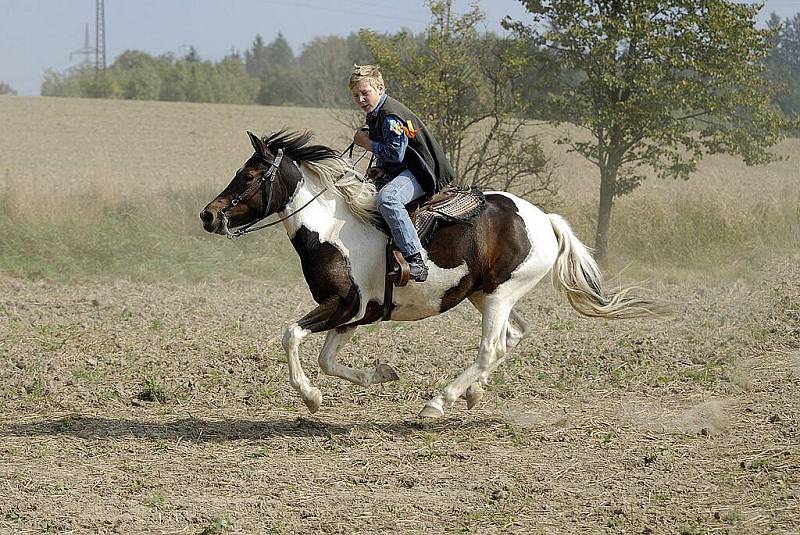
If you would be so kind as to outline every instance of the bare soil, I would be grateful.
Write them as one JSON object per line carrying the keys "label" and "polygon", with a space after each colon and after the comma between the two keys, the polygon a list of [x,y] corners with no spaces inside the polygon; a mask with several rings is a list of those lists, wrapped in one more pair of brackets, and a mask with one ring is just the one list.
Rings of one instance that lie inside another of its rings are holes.
{"label": "bare soil", "polygon": [[800,272],[796,258],[764,267],[760,281],[649,283],[652,295],[673,302],[679,312],[672,318],[611,322],[580,318],[544,284],[519,305],[534,330],[494,375],[483,402],[470,412],[460,403],[439,421],[420,421],[416,416],[423,403],[474,358],[479,338],[479,316],[465,303],[446,315],[414,324],[391,323],[363,328],[342,353],[342,360],[359,366],[378,360],[393,364],[402,379],[367,390],[318,374],[315,362],[322,336],[310,337],[302,347],[306,371],[325,396],[320,412],[311,416],[287,382],[280,328],[313,306],[302,281],[281,289],[261,282],[195,285],[112,282],[66,284],[0,279],[0,533],[144,533],[797,533],[800,528]]}
{"label": "bare soil", "polygon": [[[193,228],[192,240],[217,240],[224,253],[260,269],[238,270],[199,257],[195,260],[211,282],[189,284],[168,256],[154,258],[165,282],[127,282],[108,272],[75,281],[80,266],[47,283],[0,275],[0,533],[623,533],[800,533],[800,253],[796,239],[786,239],[785,252],[753,269],[742,260],[760,253],[740,247],[725,257],[744,278],[702,277],[658,265],[646,286],[652,295],[674,303],[678,312],[671,318],[610,322],[579,318],[545,283],[518,305],[533,330],[495,374],[482,403],[470,411],[460,402],[441,421],[420,421],[416,416],[423,404],[476,357],[480,317],[467,303],[440,317],[413,324],[392,323],[362,328],[340,357],[354,366],[386,361],[400,373],[400,381],[366,389],[320,375],[315,362],[322,336],[309,337],[302,347],[305,370],[324,395],[322,410],[312,417],[288,383],[280,329],[312,308],[311,296],[298,276],[298,261],[273,237],[240,243],[260,252],[250,256],[200,229],[197,212],[250,153],[244,129],[314,128],[321,142],[343,147],[350,133],[322,110],[190,104],[17,97],[0,97],[0,207],[27,225],[0,234],[0,258],[20,257],[21,272],[37,278],[23,240],[9,241],[35,224],[68,225],[74,212],[86,217],[85,240],[104,222],[106,206],[140,207],[161,198],[163,211],[199,190],[202,198],[186,217],[153,229],[153,240],[168,244],[187,240],[182,228]],[[767,214],[797,198],[798,166],[793,158],[762,168],[746,168],[731,158],[715,157],[687,184],[653,180],[620,201],[620,207],[654,195],[672,210],[679,191],[732,206],[730,218],[757,200]],[[581,236],[591,236],[591,220],[581,221],[580,203],[594,200],[593,169],[563,151],[557,154],[566,214]],[[133,250],[131,281],[154,252]],[[777,148],[782,155],[797,155],[800,142],[790,139]],[[673,232],[691,241],[692,225]],[[646,214],[635,225],[658,224]]]}

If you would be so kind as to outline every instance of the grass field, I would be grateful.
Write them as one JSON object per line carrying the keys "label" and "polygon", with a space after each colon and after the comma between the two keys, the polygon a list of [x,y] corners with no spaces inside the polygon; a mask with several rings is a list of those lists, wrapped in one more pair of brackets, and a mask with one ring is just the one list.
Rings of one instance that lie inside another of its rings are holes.
{"label": "grass field", "polygon": [[[348,132],[323,110],[142,102],[0,97],[0,533],[577,533],[797,533],[800,529],[800,174],[800,140],[787,140],[775,150],[791,159],[750,169],[725,156],[709,158],[689,183],[651,180],[615,206],[608,273],[624,282],[643,279],[650,295],[672,302],[679,312],[671,318],[613,322],[582,319],[544,283],[519,305],[534,331],[494,375],[482,404],[470,411],[459,405],[433,424],[415,418],[423,403],[474,358],[479,338],[479,315],[467,304],[430,321],[364,327],[341,353],[341,360],[359,366],[379,360],[393,364],[402,379],[366,390],[317,373],[314,364],[322,339],[311,336],[301,349],[306,372],[326,396],[321,411],[311,417],[288,383],[279,332],[313,306],[289,242],[279,229],[234,242],[204,233],[197,215],[251,152],[244,130],[314,129],[320,142],[345,147]],[[597,183],[590,166],[551,144],[555,131],[540,127],[563,184],[556,207],[591,244]]]}

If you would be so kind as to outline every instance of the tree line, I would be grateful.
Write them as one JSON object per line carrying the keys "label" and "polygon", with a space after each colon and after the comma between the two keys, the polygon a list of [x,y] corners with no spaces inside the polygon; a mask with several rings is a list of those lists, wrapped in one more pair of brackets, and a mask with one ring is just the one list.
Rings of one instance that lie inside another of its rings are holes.
{"label": "tree line", "polygon": [[346,81],[353,62],[365,63],[373,59],[357,34],[353,33],[346,37],[332,36],[318,37],[306,44],[300,54],[296,56],[282,33],[267,44],[259,34],[244,54],[233,51],[218,61],[202,59],[193,46],[182,57],[171,53],[154,56],[143,51],[129,50],[120,54],[104,73],[98,73],[89,65],[69,69],[64,72],[46,70],[41,89],[42,96],[105,98],[297,106],[317,106],[324,107],[349,105]]}
{"label": "tree line", "polygon": [[[170,53],[154,56],[142,51],[128,50],[119,55],[103,76],[98,76],[91,65],[75,67],[62,72],[46,69],[41,89],[42,96],[105,98],[323,107],[345,107],[351,105],[345,86],[350,66],[354,63],[369,63],[377,60],[362,32],[346,36],[320,36],[305,44],[301,52],[296,55],[282,33],[267,44],[259,34],[244,53],[232,52],[219,61],[203,60],[192,46],[183,57]],[[772,12],[767,27],[774,32],[766,76],[778,86],[772,101],[788,115],[800,116],[800,13],[784,20]],[[542,77],[543,60],[548,54],[548,50],[530,47],[526,50],[532,57],[519,74],[518,83],[528,83],[527,88],[520,88],[522,97],[548,90],[532,82]],[[417,34],[403,31],[382,37],[405,40],[421,45],[414,48],[406,47],[404,61],[412,63],[419,60],[418,54],[428,54],[426,44],[430,37],[425,31]],[[495,35],[483,34],[474,41],[492,48],[499,38]],[[16,94],[8,83],[0,83],[0,94]]]}

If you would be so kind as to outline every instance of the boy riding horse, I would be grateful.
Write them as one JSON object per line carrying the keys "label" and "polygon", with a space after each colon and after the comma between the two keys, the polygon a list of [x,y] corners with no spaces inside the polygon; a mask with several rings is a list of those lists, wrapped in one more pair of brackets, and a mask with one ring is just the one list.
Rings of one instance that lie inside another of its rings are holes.
{"label": "boy riding horse", "polygon": [[376,165],[383,173],[384,178],[376,180],[376,185],[379,189],[377,201],[379,210],[388,225],[395,243],[408,263],[411,278],[418,282],[426,281],[428,270],[421,254],[423,249],[415,228],[404,206],[421,197],[433,195],[455,179],[455,175],[441,147],[425,124],[403,104],[386,94],[382,75],[376,65],[354,65],[349,82],[351,93],[356,104],[366,115],[367,132],[360,130],[354,134],[354,143],[372,152],[377,160]]}

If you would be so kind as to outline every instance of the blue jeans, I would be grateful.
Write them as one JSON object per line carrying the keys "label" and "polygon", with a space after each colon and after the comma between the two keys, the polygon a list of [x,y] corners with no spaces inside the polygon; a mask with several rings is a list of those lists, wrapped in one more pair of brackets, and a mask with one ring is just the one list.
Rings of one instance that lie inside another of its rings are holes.
{"label": "blue jeans", "polygon": [[422,245],[415,229],[406,210],[405,205],[424,195],[424,190],[410,171],[406,170],[385,185],[378,193],[377,202],[378,208],[388,225],[395,243],[404,256],[408,257],[422,251]]}

